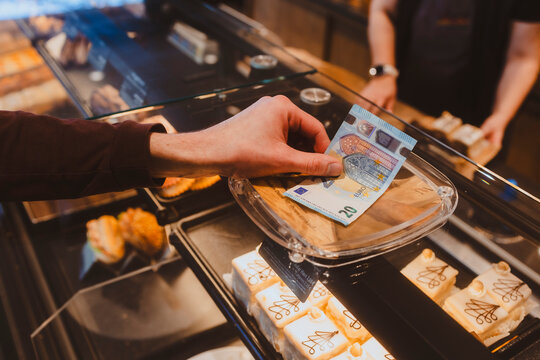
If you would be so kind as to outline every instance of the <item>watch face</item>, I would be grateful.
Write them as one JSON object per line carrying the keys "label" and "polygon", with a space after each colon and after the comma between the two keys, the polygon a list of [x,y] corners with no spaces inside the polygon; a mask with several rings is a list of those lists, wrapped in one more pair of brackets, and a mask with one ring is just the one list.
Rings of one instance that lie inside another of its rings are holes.
{"label": "watch face", "polygon": [[379,76],[384,74],[384,69],[382,65],[377,65],[371,68],[370,67],[369,74],[372,76]]}

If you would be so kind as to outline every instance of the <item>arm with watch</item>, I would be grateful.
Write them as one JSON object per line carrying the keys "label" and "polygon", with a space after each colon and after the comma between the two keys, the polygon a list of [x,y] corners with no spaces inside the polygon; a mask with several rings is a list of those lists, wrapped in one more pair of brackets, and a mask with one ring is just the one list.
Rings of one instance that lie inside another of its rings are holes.
{"label": "arm with watch", "polygon": [[[397,86],[396,81],[399,73],[395,66],[395,30],[392,18],[396,10],[398,0],[372,0],[370,7],[370,12],[368,28],[368,37],[371,53],[373,67],[369,70],[370,80],[364,89],[362,90],[361,95],[370,100],[377,105],[387,110],[392,111],[396,100],[397,92]],[[379,113],[379,109],[371,104],[366,104],[367,110],[376,114]]]}

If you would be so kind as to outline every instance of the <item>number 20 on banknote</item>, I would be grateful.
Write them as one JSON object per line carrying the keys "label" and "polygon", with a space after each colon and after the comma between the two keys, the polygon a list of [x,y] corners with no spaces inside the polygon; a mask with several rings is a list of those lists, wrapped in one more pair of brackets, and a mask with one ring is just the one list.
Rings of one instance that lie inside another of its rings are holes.
{"label": "number 20 on banknote", "polygon": [[359,106],[354,105],[335,135],[325,153],[343,160],[344,173],[338,179],[327,179],[315,178],[309,179],[286,191],[284,195],[328,217],[347,225],[354,221],[374,203],[386,190],[401,167],[416,143],[416,140]]}

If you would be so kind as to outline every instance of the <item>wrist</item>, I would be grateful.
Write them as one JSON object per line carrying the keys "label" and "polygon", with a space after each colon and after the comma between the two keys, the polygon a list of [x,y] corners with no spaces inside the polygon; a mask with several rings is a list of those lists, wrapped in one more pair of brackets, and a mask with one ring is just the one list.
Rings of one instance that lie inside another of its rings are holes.
{"label": "wrist", "polygon": [[160,177],[170,176],[187,177],[195,177],[213,174],[217,174],[219,172],[217,164],[212,163],[212,155],[208,153],[211,149],[210,144],[204,144],[205,136],[201,136],[201,132],[193,133],[171,134],[165,134],[155,133],[151,135],[149,147],[150,147],[151,164],[150,171],[153,176]]}
{"label": "wrist", "polygon": [[369,74],[371,78],[375,78],[383,76],[390,76],[396,78],[399,76],[399,71],[394,65],[387,63],[380,63],[372,66],[369,70]]}

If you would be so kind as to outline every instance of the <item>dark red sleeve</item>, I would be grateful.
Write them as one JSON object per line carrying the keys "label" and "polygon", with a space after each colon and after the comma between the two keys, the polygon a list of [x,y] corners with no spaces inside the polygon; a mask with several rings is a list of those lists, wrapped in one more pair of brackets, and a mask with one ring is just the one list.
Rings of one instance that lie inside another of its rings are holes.
{"label": "dark red sleeve", "polygon": [[152,178],[149,172],[150,153],[149,148],[150,133],[154,131],[165,132],[162,125],[140,124],[130,121],[112,125],[107,123],[84,120],[63,120],[47,116],[41,116],[23,112],[14,112],[0,111],[0,201],[21,200],[37,200],[71,198],[138,187],[159,186],[163,180]]}

